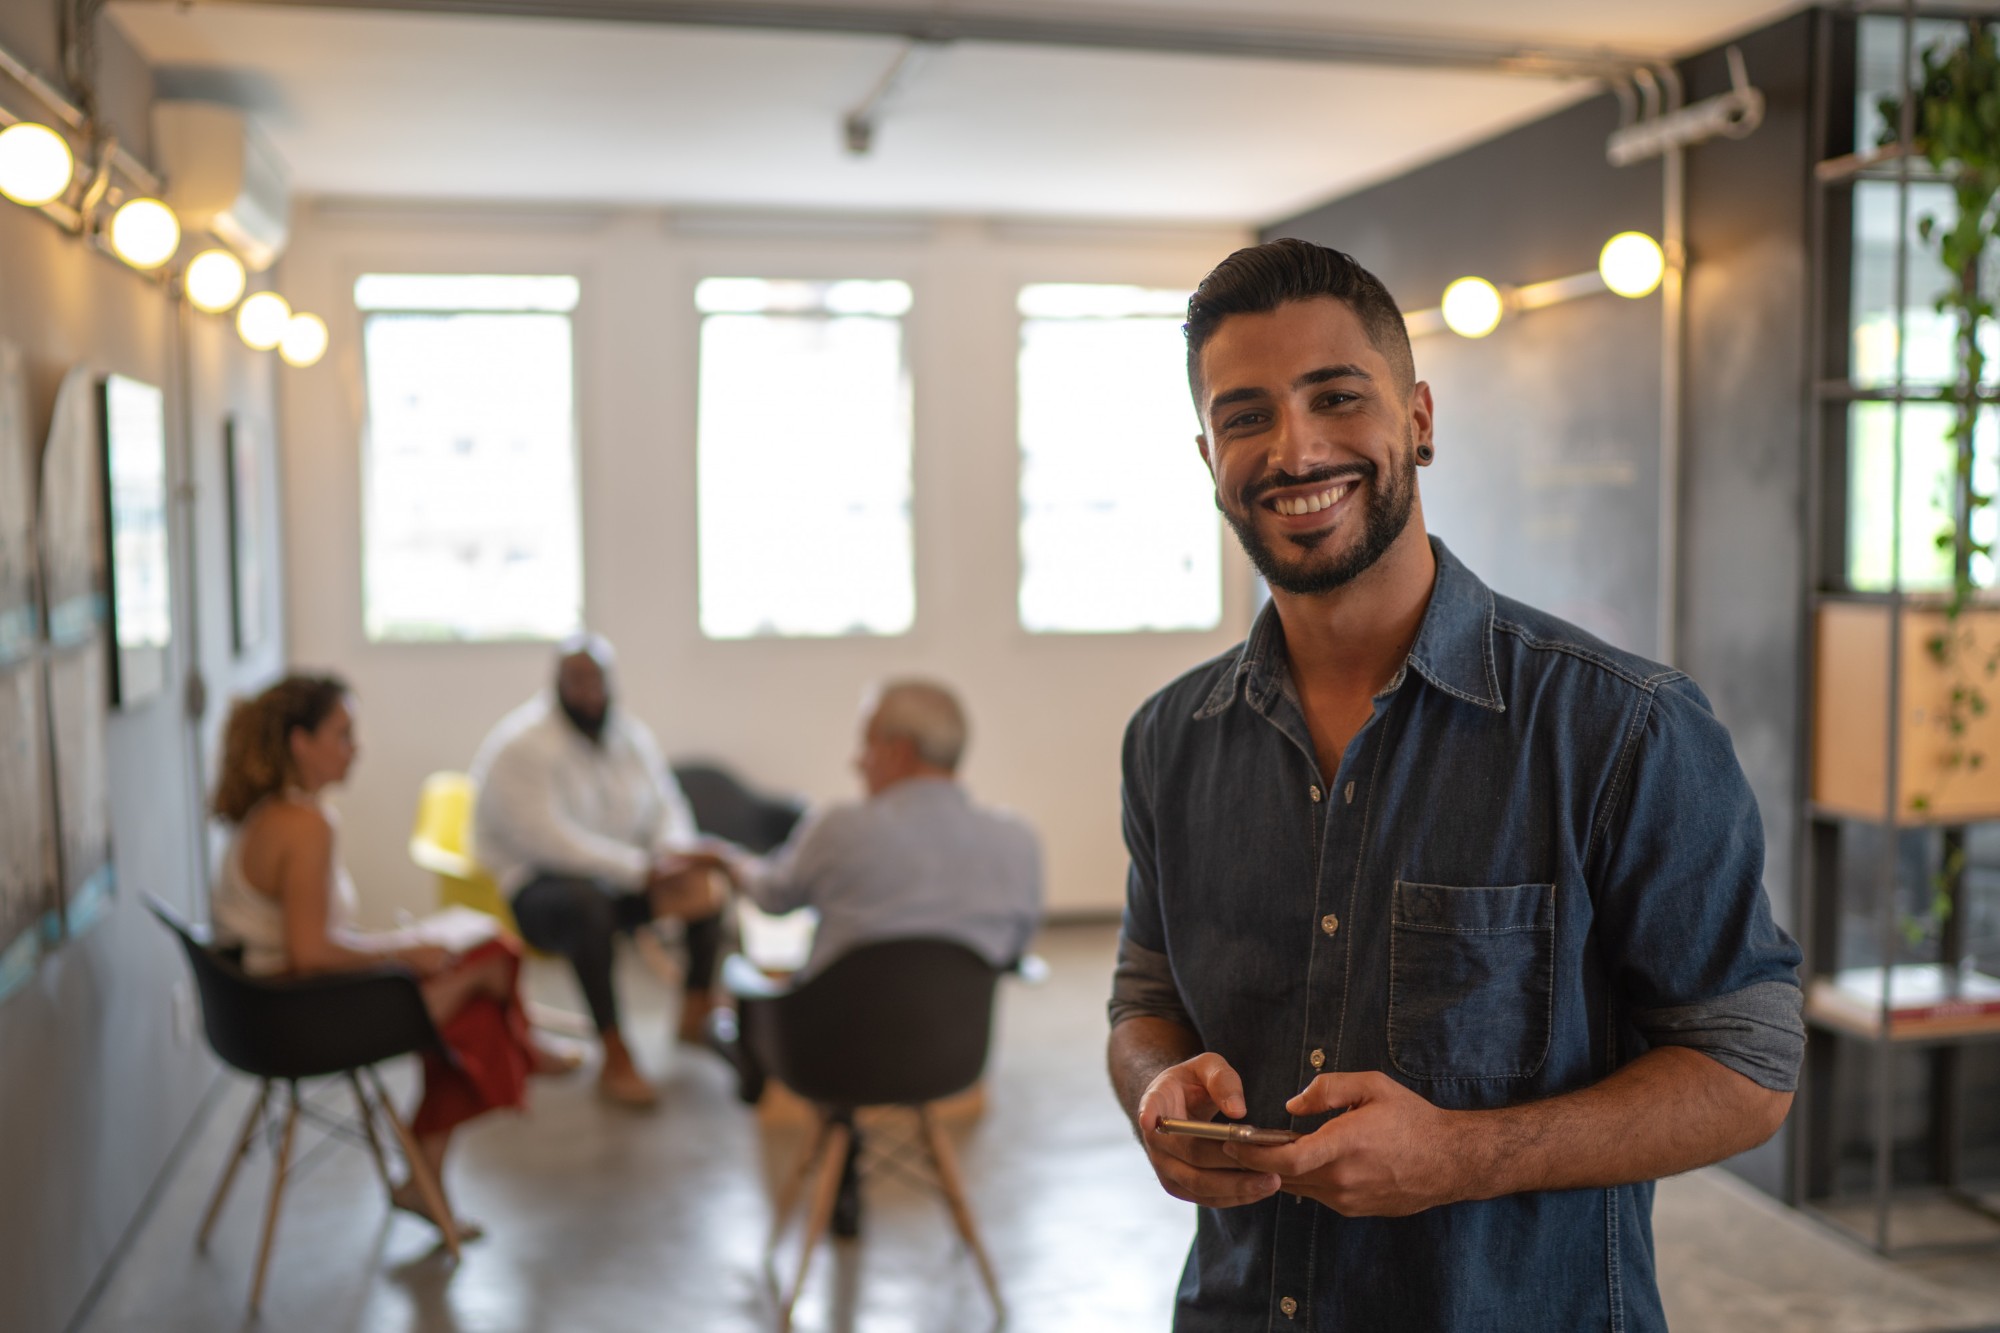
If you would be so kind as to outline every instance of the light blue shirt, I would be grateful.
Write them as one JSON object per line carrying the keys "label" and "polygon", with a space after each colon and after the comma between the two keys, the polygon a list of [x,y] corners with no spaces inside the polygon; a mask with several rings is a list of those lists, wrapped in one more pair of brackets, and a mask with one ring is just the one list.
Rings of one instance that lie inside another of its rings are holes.
{"label": "light blue shirt", "polygon": [[809,815],[786,843],[745,877],[745,892],[762,910],[776,914],[812,906],[820,917],[809,958],[798,976],[803,980],[858,944],[894,938],[933,937],[963,942],[998,967],[1009,966],[1023,954],[1040,919],[1043,893],[1040,849],[1034,832],[1016,816],[975,806],[957,781],[921,777],[903,780],[862,802],[837,804]]}

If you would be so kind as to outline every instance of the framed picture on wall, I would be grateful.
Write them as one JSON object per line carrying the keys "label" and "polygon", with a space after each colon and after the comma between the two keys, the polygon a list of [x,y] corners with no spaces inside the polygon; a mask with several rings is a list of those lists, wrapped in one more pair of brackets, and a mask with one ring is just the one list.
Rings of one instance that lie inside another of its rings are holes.
{"label": "framed picture on wall", "polygon": [[108,730],[115,654],[110,624],[108,511],[103,418],[104,386],[93,370],[78,366],[61,383],[41,459],[37,521],[46,627],[43,658],[55,812],[57,887],[47,944],[79,933],[104,914],[116,887],[111,851]]}
{"label": "framed picture on wall", "polygon": [[266,466],[260,432],[242,418],[233,415],[225,424],[226,488],[228,520],[228,544],[231,575],[231,615],[233,652],[239,657],[263,644],[266,631],[266,574],[264,562],[264,478]]}
{"label": "framed picture on wall", "polygon": [[168,498],[164,396],[159,388],[114,374],[103,381],[102,414],[110,562],[110,595],[114,645],[111,688],[113,704],[126,709],[153,697],[165,684],[172,633],[171,580],[168,550]]}
{"label": "framed picture on wall", "polygon": [[43,674],[38,563],[34,533],[34,485],[39,452],[30,448],[24,361],[17,347],[0,341],[0,996],[4,996],[33,974],[47,917],[56,905],[56,847],[47,758],[47,723]]}

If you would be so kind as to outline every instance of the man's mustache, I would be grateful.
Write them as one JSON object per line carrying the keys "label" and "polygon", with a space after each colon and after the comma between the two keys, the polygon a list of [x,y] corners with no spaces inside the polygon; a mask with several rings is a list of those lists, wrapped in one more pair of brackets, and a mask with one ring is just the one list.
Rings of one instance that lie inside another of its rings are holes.
{"label": "man's mustache", "polygon": [[1279,469],[1245,486],[1240,493],[1240,502],[1246,507],[1254,505],[1264,496],[1273,491],[1289,487],[1327,484],[1350,478],[1361,480],[1372,479],[1377,470],[1375,465],[1364,461],[1316,468],[1304,474],[1292,474]]}

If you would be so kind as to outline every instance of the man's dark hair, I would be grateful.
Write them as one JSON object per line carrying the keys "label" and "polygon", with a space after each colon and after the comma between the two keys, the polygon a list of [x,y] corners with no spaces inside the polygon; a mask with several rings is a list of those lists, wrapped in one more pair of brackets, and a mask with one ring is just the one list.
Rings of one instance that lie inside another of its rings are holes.
{"label": "man's dark hair", "polygon": [[1270,312],[1287,303],[1329,296],[1344,302],[1355,313],[1374,348],[1388,361],[1400,390],[1406,393],[1414,383],[1414,363],[1404,319],[1397,304],[1381,281],[1344,252],[1297,239],[1286,238],[1234,251],[1205,276],[1189,300],[1186,324],[1187,373],[1198,416],[1203,414],[1200,368],[1200,352],[1227,316]]}

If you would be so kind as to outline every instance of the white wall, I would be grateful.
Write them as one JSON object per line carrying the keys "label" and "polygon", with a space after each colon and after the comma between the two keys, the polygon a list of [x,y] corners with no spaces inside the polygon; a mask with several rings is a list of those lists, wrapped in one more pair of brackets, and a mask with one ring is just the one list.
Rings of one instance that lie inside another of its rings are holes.
{"label": "white wall", "polygon": [[[1113,911],[1122,903],[1124,859],[1118,824],[1118,744],[1130,710],[1161,683],[1239,640],[1249,621],[1253,579],[1233,540],[1226,540],[1224,624],[1214,633],[1129,636],[1028,636],[1016,623],[1017,453],[1014,396],[1018,286],[1027,281],[1109,281],[1187,288],[1249,234],[1234,230],[1165,231],[1002,222],[809,220],[596,212],[409,211],[323,205],[301,215],[280,284],[297,306],[326,316],[333,346],[318,369],[284,376],[284,469],[291,660],[347,674],[361,695],[362,765],[341,797],[345,852],[371,920],[432,904],[432,888],[403,850],[423,774],[466,764],[490,724],[547,679],[548,646],[368,644],[362,636],[359,509],[364,391],[352,281],[362,271],[573,272],[584,280],[576,328],[587,621],[620,647],[623,701],[656,729],[669,755],[719,757],[754,784],[825,800],[849,795],[856,702],[868,681],[890,673],[930,672],[961,688],[975,727],[965,778],[978,795],[1027,815],[1043,835],[1054,911]],[[906,278],[917,293],[907,332],[917,406],[914,469],[918,612],[913,632],[894,639],[706,641],[697,628],[695,501],[696,280],[709,275]],[[1200,468],[1191,435],[1158,466]]]}

